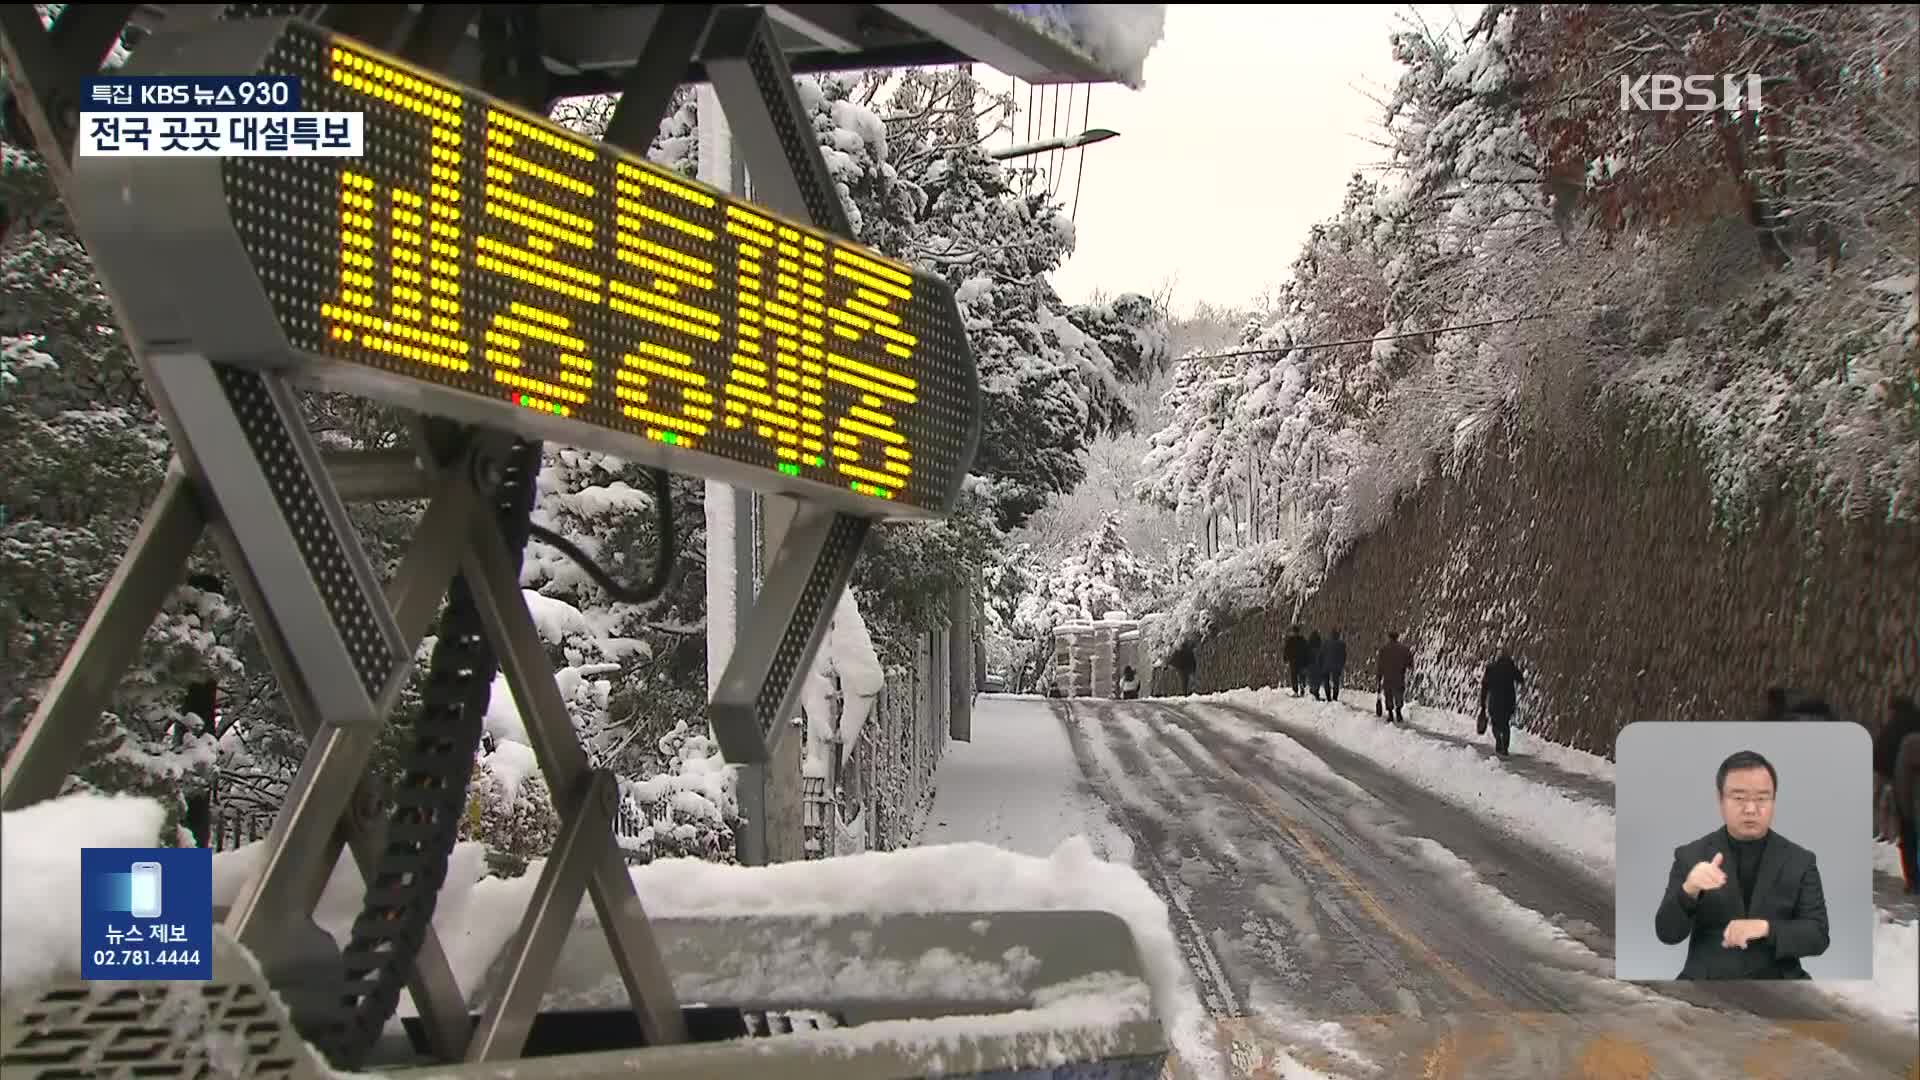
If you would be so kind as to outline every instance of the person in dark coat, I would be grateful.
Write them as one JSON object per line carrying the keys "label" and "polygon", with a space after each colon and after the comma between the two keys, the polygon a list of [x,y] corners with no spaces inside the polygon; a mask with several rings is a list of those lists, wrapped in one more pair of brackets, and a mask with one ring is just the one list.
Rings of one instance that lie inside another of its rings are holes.
{"label": "person in dark coat", "polygon": [[1829,922],[1816,855],[1771,829],[1779,777],[1770,762],[1754,751],[1738,751],[1721,763],[1714,781],[1725,826],[1675,849],[1669,880],[1654,918],[1656,937],[1667,945],[1688,944],[1687,958],[1677,979],[1809,979],[1801,959],[1825,954],[1830,944]]}
{"label": "person in dark coat", "polygon": [[1890,826],[1899,848],[1903,879],[1908,893],[1920,893],[1920,708],[1911,697],[1899,695],[1892,698],[1887,722],[1874,740],[1872,757],[1874,774],[1880,788],[1888,794]]}
{"label": "person in dark coat", "polygon": [[1524,684],[1524,678],[1518,666],[1508,652],[1504,651],[1485,668],[1480,695],[1480,726],[1482,730],[1491,722],[1496,752],[1502,757],[1508,756],[1511,723],[1517,710],[1517,698],[1519,687]]}
{"label": "person in dark coat", "polygon": [[1298,624],[1295,624],[1283,642],[1282,656],[1283,662],[1289,673],[1289,684],[1294,696],[1300,697],[1305,687],[1305,663],[1306,641]]}
{"label": "person in dark coat", "polygon": [[1318,629],[1312,631],[1306,640],[1304,651],[1304,667],[1309,689],[1315,700],[1321,700],[1321,667],[1322,639]]}
{"label": "person in dark coat", "polygon": [[1380,648],[1376,660],[1376,673],[1385,702],[1385,716],[1391,722],[1404,722],[1404,709],[1407,678],[1414,661],[1413,653],[1400,639],[1398,631],[1389,631],[1387,643]]}
{"label": "person in dark coat", "polygon": [[1346,644],[1340,630],[1336,627],[1324,647],[1322,667],[1328,700],[1339,701],[1347,654]]}

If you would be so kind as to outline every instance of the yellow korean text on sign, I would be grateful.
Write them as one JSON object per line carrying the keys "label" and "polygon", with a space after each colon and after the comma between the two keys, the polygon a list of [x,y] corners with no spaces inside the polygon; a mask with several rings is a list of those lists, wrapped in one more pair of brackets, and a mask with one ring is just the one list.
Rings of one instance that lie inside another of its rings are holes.
{"label": "yellow korean text on sign", "polygon": [[[270,233],[242,217],[295,214],[311,233],[303,273],[266,273],[283,329],[300,349],[596,429],[773,471],[877,500],[941,510],[967,465],[977,407],[975,373],[946,283],[523,114],[304,24],[291,23],[267,64],[301,76],[309,107],[367,113],[367,155],[361,159],[245,159],[252,181],[228,186],[243,238]],[[262,243],[255,263],[295,265]]]}

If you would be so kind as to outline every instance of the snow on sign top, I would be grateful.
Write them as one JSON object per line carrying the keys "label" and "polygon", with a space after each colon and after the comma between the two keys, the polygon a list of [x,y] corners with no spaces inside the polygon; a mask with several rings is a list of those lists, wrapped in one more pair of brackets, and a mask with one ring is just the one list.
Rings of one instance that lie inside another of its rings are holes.
{"label": "snow on sign top", "polygon": [[1071,5],[1065,4],[1000,4],[1003,9],[1058,42],[1079,51],[1121,83],[1135,90],[1144,86],[1144,66],[1148,54],[1164,35],[1165,5],[1127,4]]}

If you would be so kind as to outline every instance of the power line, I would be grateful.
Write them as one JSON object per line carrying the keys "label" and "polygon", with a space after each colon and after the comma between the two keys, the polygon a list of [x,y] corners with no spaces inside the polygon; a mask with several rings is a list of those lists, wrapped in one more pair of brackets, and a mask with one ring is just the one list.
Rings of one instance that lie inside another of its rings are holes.
{"label": "power line", "polygon": [[1262,354],[1285,354],[1297,351],[1306,351],[1404,338],[1426,336],[1461,330],[1558,317],[1570,312],[1549,312],[1539,314],[1516,316],[1349,340],[1243,349],[1213,354],[1202,354],[1178,358],[1178,362],[1198,360],[1214,360]]}
{"label": "power line", "polygon": [[[1082,182],[1084,178],[1084,165],[1086,153],[1086,145],[1081,145],[1076,170],[1076,182],[1072,207],[1070,215],[1070,222],[1077,223],[1077,210]],[[1090,130],[1090,102],[1093,85],[1088,83],[1084,103],[1082,131]]]}
{"label": "power line", "polygon": [[[1050,159],[1049,166],[1050,179],[1049,192],[1050,200],[1058,194],[1062,186],[1064,177],[1065,158],[1071,151],[1067,148],[1062,148]],[[1071,113],[1076,85],[1069,83],[1066,88],[1067,98],[1065,124],[1070,131],[1071,125]],[[1058,102],[1056,92],[1056,107]]]}
{"label": "power line", "polygon": [[[1049,139],[1057,139],[1059,135],[1059,107],[1060,87],[1057,83],[1050,88],[1053,92],[1052,97],[1051,118]],[[1050,200],[1053,193],[1054,168],[1053,163],[1060,152],[1056,151],[1049,154],[1045,165],[1049,174],[1047,195]]]}

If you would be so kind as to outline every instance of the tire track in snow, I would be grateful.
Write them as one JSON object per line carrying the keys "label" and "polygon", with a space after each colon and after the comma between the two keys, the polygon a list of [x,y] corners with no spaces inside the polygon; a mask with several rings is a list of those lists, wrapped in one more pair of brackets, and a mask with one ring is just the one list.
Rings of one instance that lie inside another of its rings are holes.
{"label": "tire track in snow", "polygon": [[[1357,786],[1407,825],[1407,834],[1433,839],[1481,873],[1498,877],[1487,883],[1517,905],[1539,914],[1611,965],[1613,913],[1612,883],[1588,867],[1575,874],[1559,872],[1565,855],[1475,817],[1473,813],[1315,732],[1310,724],[1231,703],[1215,702],[1192,706],[1162,706],[1232,740],[1234,726],[1286,737],[1326,763],[1345,783]],[[1809,983],[1676,983],[1628,984],[1658,999],[1666,1012],[1678,1011],[1703,1043],[1696,1060],[1685,1061],[1680,1049],[1658,1045],[1678,1076],[1718,1077],[1740,1075],[1726,1046],[1749,1034],[1768,1043],[1775,1063],[1806,1062],[1814,1069],[1796,1075],[1849,1076],[1920,1080],[1911,1031],[1894,1032],[1884,1021],[1834,1001]],[[1225,713],[1220,724],[1206,718],[1209,712]],[[1820,1053],[1837,1049],[1844,1064]],[[1293,782],[1312,788],[1312,777],[1299,777]]]}
{"label": "tire track in snow", "polygon": [[1530,968],[1511,962],[1512,951],[1497,927],[1483,926],[1467,897],[1452,893],[1439,897],[1421,890],[1433,877],[1414,845],[1395,845],[1394,823],[1383,816],[1372,826],[1353,825],[1333,807],[1358,803],[1357,810],[1378,805],[1362,788],[1336,775],[1319,757],[1296,742],[1291,745],[1321,764],[1309,771],[1322,777],[1296,775],[1259,756],[1253,743],[1231,737],[1192,712],[1158,705],[1165,724],[1185,732],[1238,775],[1252,810],[1326,861],[1337,879],[1377,923],[1476,1008],[1560,1010],[1577,1006],[1578,1001],[1535,978]]}
{"label": "tire track in snow", "polygon": [[1113,729],[1110,706],[1096,706],[1090,716],[1085,706],[1077,708],[1071,701],[1056,704],[1087,777],[1121,821],[1121,827],[1132,837],[1136,867],[1176,914],[1175,930],[1205,1006],[1213,1017],[1238,1016],[1241,1005],[1204,929],[1193,912],[1184,883],[1166,867],[1158,852],[1163,844],[1170,847],[1178,831],[1177,816],[1163,812],[1169,804],[1152,798],[1132,781],[1109,738]]}

